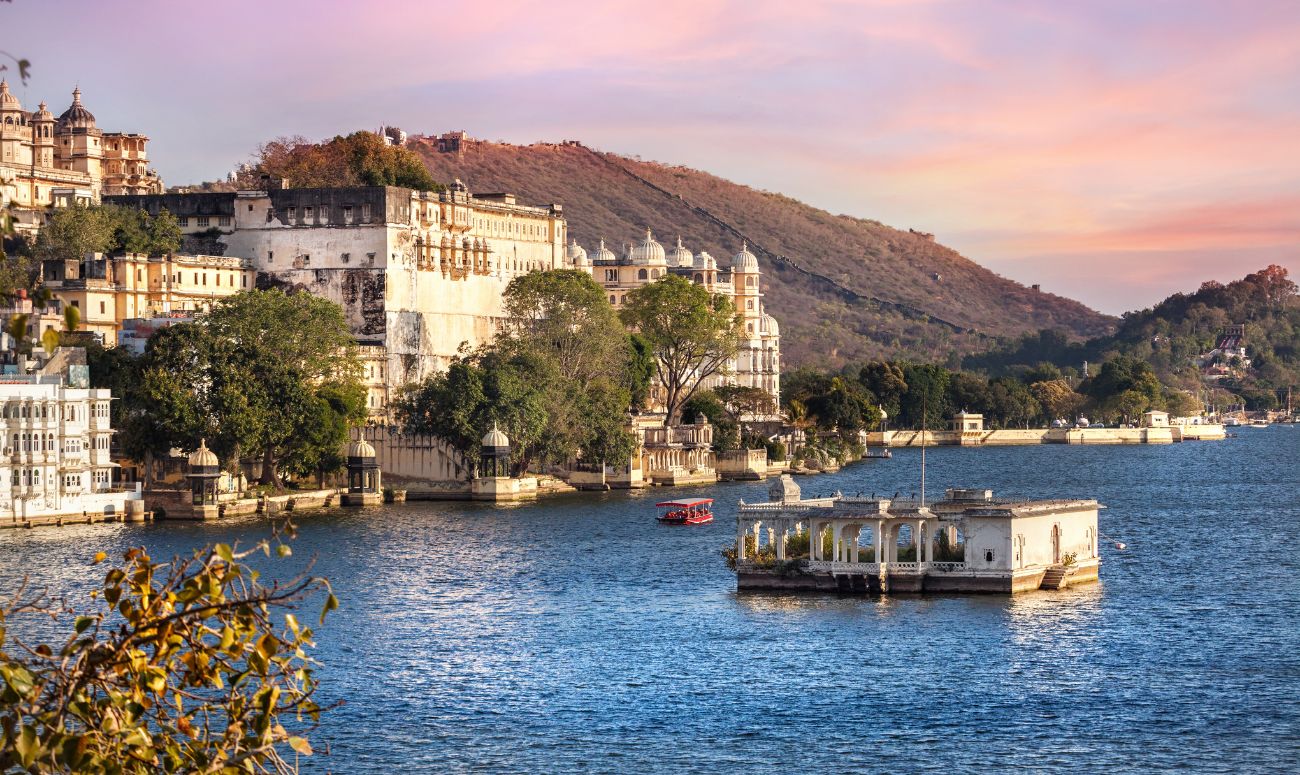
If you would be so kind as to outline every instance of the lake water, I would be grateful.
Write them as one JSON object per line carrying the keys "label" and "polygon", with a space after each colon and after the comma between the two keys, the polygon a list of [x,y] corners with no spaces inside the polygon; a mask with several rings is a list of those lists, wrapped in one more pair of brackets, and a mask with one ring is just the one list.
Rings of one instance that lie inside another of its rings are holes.
{"label": "lake water", "polygon": [[[932,498],[945,486],[976,486],[1035,497],[1095,497],[1105,503],[1100,530],[1129,549],[1104,545],[1101,584],[1015,596],[931,596],[739,595],[717,551],[734,537],[735,500],[764,500],[764,483],[555,499],[524,508],[414,503],[363,512],[300,515],[293,567],[313,554],[343,603],[318,633],[323,700],[345,700],[311,737],[319,753],[305,770],[362,773],[446,771],[525,772],[897,772],[1075,768],[1085,771],[1297,771],[1300,752],[1300,428],[1240,429],[1237,439],[1166,446],[931,449],[927,456]],[[143,544],[158,558],[211,541],[249,540],[266,532],[265,523],[249,521],[101,525],[0,532],[0,594],[9,592],[24,571],[38,584],[75,594],[86,588],[92,553]],[[919,451],[901,449],[892,460],[863,462],[834,475],[799,479],[806,495],[845,492],[911,493],[917,489]],[[656,498],[708,493],[719,499],[717,521],[688,529],[658,526],[652,518]]]}

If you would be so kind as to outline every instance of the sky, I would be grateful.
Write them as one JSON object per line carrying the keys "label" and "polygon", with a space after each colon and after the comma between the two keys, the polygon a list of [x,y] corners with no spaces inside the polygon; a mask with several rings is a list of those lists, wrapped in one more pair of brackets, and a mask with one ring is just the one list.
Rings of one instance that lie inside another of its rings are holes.
{"label": "sky", "polygon": [[315,139],[389,123],[414,134],[464,129],[476,138],[521,143],[578,139],[600,149],[696,168],[837,212],[924,231],[1002,275],[1080,300],[1108,314],[1144,307],[1212,278],[1225,282],[1277,262],[1300,276],[1300,2],[1175,0],[1116,1],[872,0],[861,2],[726,0],[442,2],[438,0],[183,3],[167,1],[14,0],[0,4],[0,50],[32,60],[32,79],[10,85],[29,110],[42,98],[61,113],[78,83],[101,129],[147,133],[151,162],[170,185],[221,177],[266,139],[296,133]]}

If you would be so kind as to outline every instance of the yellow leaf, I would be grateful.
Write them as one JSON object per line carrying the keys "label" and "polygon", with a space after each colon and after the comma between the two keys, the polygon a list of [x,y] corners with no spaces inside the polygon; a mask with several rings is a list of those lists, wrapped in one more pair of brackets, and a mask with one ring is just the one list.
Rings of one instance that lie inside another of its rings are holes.
{"label": "yellow leaf", "polygon": [[293,750],[303,755],[310,756],[313,752],[311,747],[307,740],[303,738],[294,736],[288,739],[288,743]]}
{"label": "yellow leaf", "polygon": [[92,564],[96,564],[103,561],[107,557],[106,552],[100,551],[95,554],[93,560]]}

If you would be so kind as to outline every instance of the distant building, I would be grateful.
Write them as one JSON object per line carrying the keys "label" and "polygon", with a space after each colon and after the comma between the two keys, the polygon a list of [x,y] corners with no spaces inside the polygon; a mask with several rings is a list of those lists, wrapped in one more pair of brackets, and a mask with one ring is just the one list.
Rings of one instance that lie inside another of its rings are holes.
{"label": "distant building", "polygon": [[146,149],[148,137],[135,133],[107,133],[98,128],[95,117],[82,103],[80,89],[74,89],[72,105],[56,119],[43,101],[36,112],[25,111],[5,80],[0,80],[0,208],[10,208],[15,216],[15,227],[19,232],[34,233],[44,222],[46,212],[52,208],[99,201],[102,195],[159,193],[164,189],[162,181],[148,165]]}
{"label": "distant building", "polygon": [[123,514],[127,502],[141,499],[139,488],[123,488],[114,482],[117,466],[109,460],[113,431],[110,420],[110,390],[90,388],[84,350],[60,347],[46,365],[34,373],[6,373],[0,377],[0,420],[4,425],[0,463],[0,520],[22,521],[27,518],[90,514]]}

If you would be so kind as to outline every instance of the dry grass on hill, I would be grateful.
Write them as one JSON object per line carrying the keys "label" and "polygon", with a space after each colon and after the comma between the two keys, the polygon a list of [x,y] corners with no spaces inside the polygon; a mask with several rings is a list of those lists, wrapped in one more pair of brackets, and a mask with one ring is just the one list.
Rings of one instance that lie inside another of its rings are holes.
{"label": "dry grass on hill", "polygon": [[692,252],[706,249],[723,263],[748,239],[764,270],[767,308],[781,322],[786,365],[832,365],[879,356],[944,359],[990,347],[993,339],[1054,327],[1084,338],[1109,331],[1115,321],[1073,300],[1037,291],[995,274],[921,234],[894,229],[869,220],[834,215],[780,195],[758,191],[703,172],[600,153],[575,144],[520,146],[473,141],[459,155],[441,153],[426,139],[414,139],[409,146],[422,156],[435,179],[446,182],[459,177],[475,192],[510,191],[529,204],[563,203],[571,235],[590,251],[601,237],[616,254],[626,243],[640,240],[648,226],[668,248],[679,234]]}

